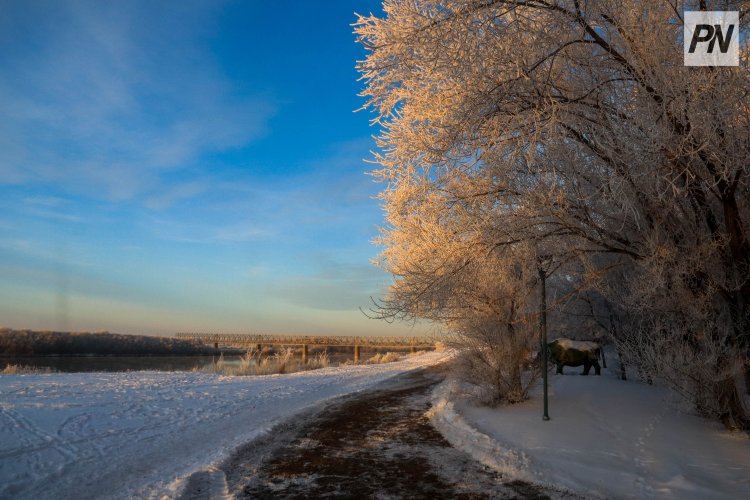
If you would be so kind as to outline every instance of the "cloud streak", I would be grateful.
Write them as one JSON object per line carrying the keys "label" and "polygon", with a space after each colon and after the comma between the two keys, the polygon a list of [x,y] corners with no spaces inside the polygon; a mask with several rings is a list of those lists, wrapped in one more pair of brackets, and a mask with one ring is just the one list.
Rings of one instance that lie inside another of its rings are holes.
{"label": "cloud streak", "polygon": [[350,263],[332,253],[321,253],[309,257],[308,261],[313,269],[312,273],[281,281],[272,287],[274,295],[280,299],[289,303],[314,309],[333,311],[356,311],[360,308],[367,308],[370,304],[370,296],[380,296],[388,280],[388,274],[372,266]]}
{"label": "cloud streak", "polygon": [[[166,5],[155,8],[151,2],[115,2],[107,6],[101,3],[57,2],[47,6],[54,14],[46,12],[34,26],[0,54],[0,63],[5,69],[0,75],[0,109],[3,146],[0,151],[0,182],[54,184],[69,192],[116,202],[144,196],[158,198],[163,176],[176,170],[194,168],[212,154],[241,147],[266,134],[268,119],[275,113],[275,105],[266,98],[244,94],[216,67],[201,38],[202,26],[210,25],[217,9],[212,4],[200,4],[175,14]],[[7,30],[16,20],[12,11],[0,19],[0,30]]]}

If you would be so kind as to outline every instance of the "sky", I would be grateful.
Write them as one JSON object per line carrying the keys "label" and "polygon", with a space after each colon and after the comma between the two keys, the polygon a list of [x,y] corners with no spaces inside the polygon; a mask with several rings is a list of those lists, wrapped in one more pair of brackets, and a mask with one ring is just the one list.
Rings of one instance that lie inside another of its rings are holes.
{"label": "sky", "polygon": [[366,175],[377,129],[371,128],[369,112],[353,112],[364,104],[355,64],[366,55],[351,32],[356,13],[381,12],[377,1],[163,1],[0,1],[0,199],[0,326],[22,328],[168,335],[177,332],[228,332],[357,335],[420,335],[430,331],[425,325],[395,324],[369,319],[359,310],[383,293],[391,277],[370,263],[380,250],[371,242],[383,217],[375,196],[381,187]]}

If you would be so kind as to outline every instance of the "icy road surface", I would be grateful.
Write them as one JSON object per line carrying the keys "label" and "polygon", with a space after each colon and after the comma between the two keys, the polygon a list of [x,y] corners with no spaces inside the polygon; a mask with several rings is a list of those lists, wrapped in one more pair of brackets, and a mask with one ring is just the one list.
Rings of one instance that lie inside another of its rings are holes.
{"label": "icy road surface", "polygon": [[439,362],[445,354],[431,353],[384,365],[346,366],[292,374],[257,377],[227,377],[196,373],[169,373],[147,372],[30,375],[0,375],[0,498],[118,498],[174,496],[182,486],[185,476],[219,462],[238,446],[269,431],[278,422],[303,409],[334,397],[366,389],[397,374]]}

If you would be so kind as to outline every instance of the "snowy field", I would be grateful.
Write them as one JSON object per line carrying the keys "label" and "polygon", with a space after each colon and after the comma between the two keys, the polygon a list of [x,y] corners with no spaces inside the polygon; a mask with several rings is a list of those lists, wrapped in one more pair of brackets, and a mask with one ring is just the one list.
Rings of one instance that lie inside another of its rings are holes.
{"label": "snowy field", "polygon": [[187,475],[208,468],[224,458],[237,446],[267,432],[286,417],[331,398],[366,389],[395,375],[440,361],[445,354],[430,353],[387,364],[337,367],[293,374],[235,378],[196,373],[165,373],[153,372],[17,375],[0,376],[0,498],[149,498],[172,497],[181,489]]}
{"label": "snowy field", "polygon": [[750,498],[750,440],[746,435],[728,433],[717,423],[678,412],[668,402],[669,394],[662,389],[631,381],[620,381],[608,370],[602,370],[602,376],[579,376],[581,368],[566,368],[566,376],[552,375],[549,404],[551,420],[543,423],[541,398],[537,397],[522,404],[494,409],[476,407],[455,396],[461,389],[452,382],[444,382],[433,393],[432,422],[454,446],[465,450],[481,461],[511,477],[566,489],[587,497],[620,498],[662,498],[691,499]]}

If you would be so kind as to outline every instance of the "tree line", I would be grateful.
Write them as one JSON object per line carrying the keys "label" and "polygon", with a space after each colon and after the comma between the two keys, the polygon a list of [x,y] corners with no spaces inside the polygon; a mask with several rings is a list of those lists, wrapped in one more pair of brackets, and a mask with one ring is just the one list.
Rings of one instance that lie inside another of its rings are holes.
{"label": "tree line", "polygon": [[3,327],[0,331],[0,356],[13,357],[57,355],[78,355],[161,356],[218,355],[221,351],[197,343],[171,338],[136,335],[113,334],[108,332],[95,333],[81,332],[67,332],[16,330]]}
{"label": "tree line", "polygon": [[552,336],[602,338],[614,344],[621,359],[648,379],[663,382],[690,401],[701,414],[718,419],[730,427],[750,429],[744,398],[750,382],[750,187],[747,174],[750,152],[748,45],[740,46],[740,67],[684,67],[681,17],[686,10],[740,10],[740,33],[748,32],[747,2],[727,0],[385,0],[384,15],[359,16],[353,30],[368,54],[357,66],[365,83],[362,94],[378,128],[375,179],[384,185],[380,195],[386,218],[377,240],[383,249],[376,263],[394,276],[392,286],[373,312],[386,320],[424,318],[445,326],[460,351],[465,372],[484,383],[490,400],[512,402],[525,398],[530,384],[528,360],[538,342],[540,272],[547,276],[549,326]]}

